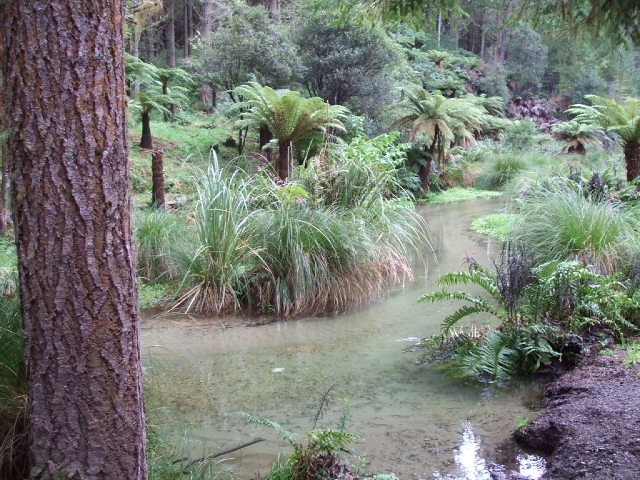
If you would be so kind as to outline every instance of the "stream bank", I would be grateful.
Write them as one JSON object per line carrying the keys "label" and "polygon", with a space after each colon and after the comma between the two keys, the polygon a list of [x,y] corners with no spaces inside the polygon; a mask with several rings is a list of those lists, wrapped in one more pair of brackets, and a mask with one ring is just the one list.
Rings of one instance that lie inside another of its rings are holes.
{"label": "stream bank", "polygon": [[[547,470],[543,478],[547,480],[571,480],[578,479],[601,480],[635,480],[640,478],[640,371],[637,365],[625,366],[626,350],[616,349],[605,355],[586,356],[576,368],[561,375],[545,387],[547,411],[529,425],[516,431],[513,438],[522,446],[543,451],[551,455],[547,460]],[[510,477],[495,475],[496,480]],[[517,475],[509,480],[518,480]]]}

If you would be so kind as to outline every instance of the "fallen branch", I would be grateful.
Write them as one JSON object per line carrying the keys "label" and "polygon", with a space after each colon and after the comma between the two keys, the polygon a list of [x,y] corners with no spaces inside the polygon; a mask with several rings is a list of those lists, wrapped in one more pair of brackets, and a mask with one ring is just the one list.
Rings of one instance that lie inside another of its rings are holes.
{"label": "fallen branch", "polygon": [[[222,450],[198,459],[192,460],[187,463],[184,468],[186,469],[197,463],[203,462],[208,460],[228,454],[242,449],[257,443],[264,441],[265,439],[261,438],[257,438],[252,440],[236,446]],[[173,462],[174,464],[182,462],[189,459],[187,457],[179,459]]]}

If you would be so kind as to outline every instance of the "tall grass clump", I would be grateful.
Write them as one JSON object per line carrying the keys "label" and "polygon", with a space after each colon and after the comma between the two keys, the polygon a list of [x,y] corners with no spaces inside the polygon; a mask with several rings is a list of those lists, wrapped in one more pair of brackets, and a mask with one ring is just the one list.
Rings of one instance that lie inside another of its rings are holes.
{"label": "tall grass clump", "polygon": [[476,181],[476,185],[480,188],[489,190],[494,189],[498,189],[502,187],[511,180],[524,171],[529,167],[526,157],[515,153],[505,153],[492,156],[483,166]]}
{"label": "tall grass clump", "polygon": [[28,471],[26,424],[26,397],[27,387],[21,319],[18,296],[5,296],[0,299],[0,478],[26,478]]}
{"label": "tall grass clump", "polygon": [[165,210],[151,209],[143,209],[134,211],[134,247],[136,255],[137,275],[149,283],[161,279],[165,280],[175,277],[175,272],[171,267],[168,256],[170,250],[178,241],[182,239],[186,229],[171,213]]}
{"label": "tall grass clump", "polygon": [[239,308],[251,274],[264,265],[248,231],[253,214],[251,206],[252,198],[251,181],[239,171],[229,175],[215,165],[209,167],[204,179],[198,187],[198,200],[194,214],[194,229],[192,238],[186,237],[174,249],[172,256],[176,266],[183,274],[182,286],[185,291],[177,304],[187,311],[218,313],[233,311]]}
{"label": "tall grass clump", "polygon": [[181,246],[173,255],[177,266],[183,273],[183,295],[179,305],[183,309],[200,313],[223,313],[240,309],[257,313],[273,313],[284,316],[341,311],[380,296],[388,286],[411,274],[411,262],[418,254],[426,238],[424,221],[415,212],[412,205],[388,201],[384,198],[395,185],[393,165],[382,166],[348,157],[329,166],[327,157],[310,159],[307,166],[298,167],[287,185],[281,186],[262,173],[250,176],[241,172],[231,173],[212,166],[201,186],[195,215],[193,240]]}
{"label": "tall grass clump", "polygon": [[559,260],[577,259],[592,264],[600,271],[607,273],[613,272],[621,260],[629,260],[640,251],[640,234],[637,227],[640,219],[638,207],[608,200],[599,200],[589,195],[585,195],[581,189],[557,188],[540,192],[528,199],[522,206],[522,220],[513,233],[513,238],[526,245],[530,253],[540,262]]}

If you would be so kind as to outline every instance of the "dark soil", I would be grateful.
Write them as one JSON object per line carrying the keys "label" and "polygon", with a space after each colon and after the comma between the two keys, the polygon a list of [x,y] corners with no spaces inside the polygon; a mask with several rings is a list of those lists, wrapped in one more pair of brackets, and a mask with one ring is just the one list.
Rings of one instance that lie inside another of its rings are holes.
{"label": "dark soil", "polygon": [[617,350],[611,355],[597,355],[582,360],[578,367],[562,375],[546,386],[547,411],[530,425],[515,432],[514,437],[521,446],[541,451],[550,455],[547,461],[547,472],[543,478],[547,480],[569,480],[578,479],[601,480],[640,480],[640,365],[624,367],[625,350]]}

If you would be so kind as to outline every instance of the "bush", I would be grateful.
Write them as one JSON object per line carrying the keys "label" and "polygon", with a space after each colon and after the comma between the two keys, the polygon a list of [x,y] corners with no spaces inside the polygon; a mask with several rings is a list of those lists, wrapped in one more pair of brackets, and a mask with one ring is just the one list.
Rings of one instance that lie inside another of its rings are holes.
{"label": "bush", "polygon": [[515,120],[505,128],[503,138],[501,143],[506,149],[521,152],[529,149],[533,146],[538,130],[536,124],[529,119]]}
{"label": "bush", "polygon": [[[536,267],[524,248],[507,243],[494,272],[472,261],[468,271],[450,273],[440,278],[438,283],[443,286],[442,290],[420,298],[420,302],[435,302],[452,300],[465,301],[464,305],[443,320],[442,335],[423,339],[422,344],[428,349],[423,359],[426,363],[447,360],[461,373],[482,378],[505,379],[534,372],[554,359],[561,358],[565,343],[570,337],[582,334],[594,327],[611,331],[620,339],[627,333],[637,331],[639,326],[631,322],[640,305],[640,301],[614,276],[597,274],[588,266],[576,261],[546,263]],[[461,320],[480,312],[498,317],[500,324],[496,330],[473,327],[466,330],[457,326]],[[490,299],[462,291],[451,292],[446,288],[458,284],[474,284],[485,290]]]}
{"label": "bush", "polygon": [[311,96],[318,96],[332,104],[346,105],[356,113],[375,114],[380,106],[389,104],[389,97],[394,89],[394,71],[401,62],[401,56],[399,51],[380,29],[364,26],[345,20],[338,19],[328,13],[317,13],[300,15],[299,22],[294,26],[293,40],[300,50],[300,56],[304,69],[300,82],[307,90]]}
{"label": "bush", "polygon": [[232,14],[212,33],[209,42],[200,41],[194,45],[193,57],[187,61],[187,67],[194,72],[201,82],[212,84],[216,89],[230,91],[237,86],[251,80],[275,87],[289,87],[293,80],[300,72],[300,66],[296,49],[285,37],[282,30],[271,21],[265,8],[261,6],[253,7],[239,1],[231,2]]}
{"label": "bush", "polygon": [[150,209],[139,209],[134,212],[133,222],[134,226],[134,246],[136,257],[137,274],[149,283],[161,279],[169,279],[175,276],[168,258],[169,251],[178,241],[182,240],[186,230],[185,226],[180,224],[173,215],[165,210]]}

